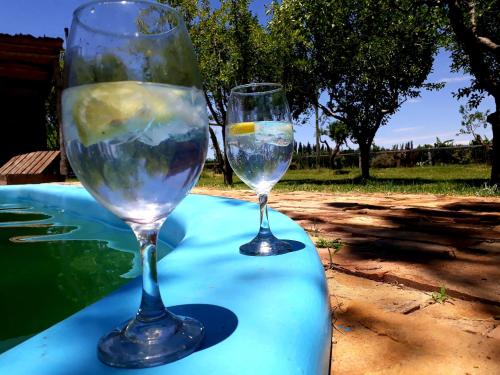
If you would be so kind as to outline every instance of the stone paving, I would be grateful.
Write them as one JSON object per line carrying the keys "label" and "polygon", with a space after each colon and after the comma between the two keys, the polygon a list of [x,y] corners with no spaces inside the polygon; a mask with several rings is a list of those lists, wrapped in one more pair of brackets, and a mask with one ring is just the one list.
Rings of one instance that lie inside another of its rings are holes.
{"label": "stone paving", "polygon": [[[318,249],[325,267],[330,293],[334,328],[332,374],[500,374],[500,198],[490,198],[400,194],[336,194],[305,192],[271,193],[269,206],[288,215],[305,228],[313,239],[340,239],[345,246],[330,260],[328,249]],[[194,193],[231,197],[256,202],[254,193],[247,191],[196,188]],[[436,303],[431,295],[445,285],[447,300],[443,303]]]}

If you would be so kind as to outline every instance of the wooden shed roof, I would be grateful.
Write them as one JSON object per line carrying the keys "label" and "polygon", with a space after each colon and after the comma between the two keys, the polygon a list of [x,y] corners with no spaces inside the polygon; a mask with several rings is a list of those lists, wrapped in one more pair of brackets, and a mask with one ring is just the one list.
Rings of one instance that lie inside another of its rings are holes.
{"label": "wooden shed roof", "polygon": [[30,35],[16,35],[0,34],[0,80],[17,81],[31,81],[48,83],[52,80],[54,72],[54,64],[59,64],[59,56],[62,50],[63,42],[62,38],[38,37],[34,37]]}

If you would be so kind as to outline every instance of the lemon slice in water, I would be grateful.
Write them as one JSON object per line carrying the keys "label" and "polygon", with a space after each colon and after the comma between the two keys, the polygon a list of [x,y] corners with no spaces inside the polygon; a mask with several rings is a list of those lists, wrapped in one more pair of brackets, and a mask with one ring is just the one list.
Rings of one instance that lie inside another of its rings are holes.
{"label": "lemon slice in water", "polygon": [[230,124],[229,131],[230,135],[246,135],[253,134],[255,131],[255,123],[253,122],[241,122],[239,123],[235,123],[231,125]]}
{"label": "lemon slice in water", "polygon": [[147,104],[149,95],[148,91],[139,82],[115,82],[90,85],[81,87],[75,92],[76,98],[73,107],[73,118],[76,125],[81,142],[87,147],[98,142],[116,137],[121,134],[134,130],[141,130],[141,127],[145,128],[152,119],[154,114]]}

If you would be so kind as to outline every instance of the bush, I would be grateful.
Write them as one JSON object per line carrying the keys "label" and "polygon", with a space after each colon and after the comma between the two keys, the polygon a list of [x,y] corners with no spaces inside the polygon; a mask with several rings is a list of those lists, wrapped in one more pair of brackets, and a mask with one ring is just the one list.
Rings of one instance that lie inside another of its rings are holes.
{"label": "bush", "polygon": [[387,168],[396,167],[396,161],[394,155],[394,154],[385,153],[381,153],[381,154],[376,155],[372,160],[371,166],[375,168]]}

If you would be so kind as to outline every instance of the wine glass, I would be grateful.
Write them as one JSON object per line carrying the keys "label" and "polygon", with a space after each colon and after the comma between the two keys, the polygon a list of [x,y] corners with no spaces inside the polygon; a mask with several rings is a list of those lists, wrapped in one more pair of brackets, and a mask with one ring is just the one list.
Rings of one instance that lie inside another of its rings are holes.
{"label": "wine glass", "polygon": [[96,200],[130,225],[139,243],[143,267],[141,304],[134,318],[102,337],[98,344],[98,357],[106,364],[117,367],[137,368],[154,366],[170,362],[183,357],[194,351],[204,336],[204,326],[195,319],[173,315],[163,305],[157,278],[157,233],[169,214],[197,182],[206,157],[208,142],[208,120],[205,101],[194,51],[185,26],[179,13],[169,6],[144,1],[128,0],[123,1],[108,0],[84,4],[74,12],[65,58],[65,89],[62,95],[62,115],[65,146],[70,165],[82,184]]}
{"label": "wine glass", "polygon": [[247,255],[263,256],[283,254],[292,250],[290,244],[275,237],[272,232],[269,225],[267,207],[268,196],[272,188],[286,172],[291,162],[293,150],[293,128],[290,116],[290,112],[284,91],[280,84],[270,83],[253,83],[236,87],[231,90],[228,104],[225,134],[225,143],[229,163],[238,177],[258,195],[260,210],[260,230],[255,238],[240,247],[240,253]]}

